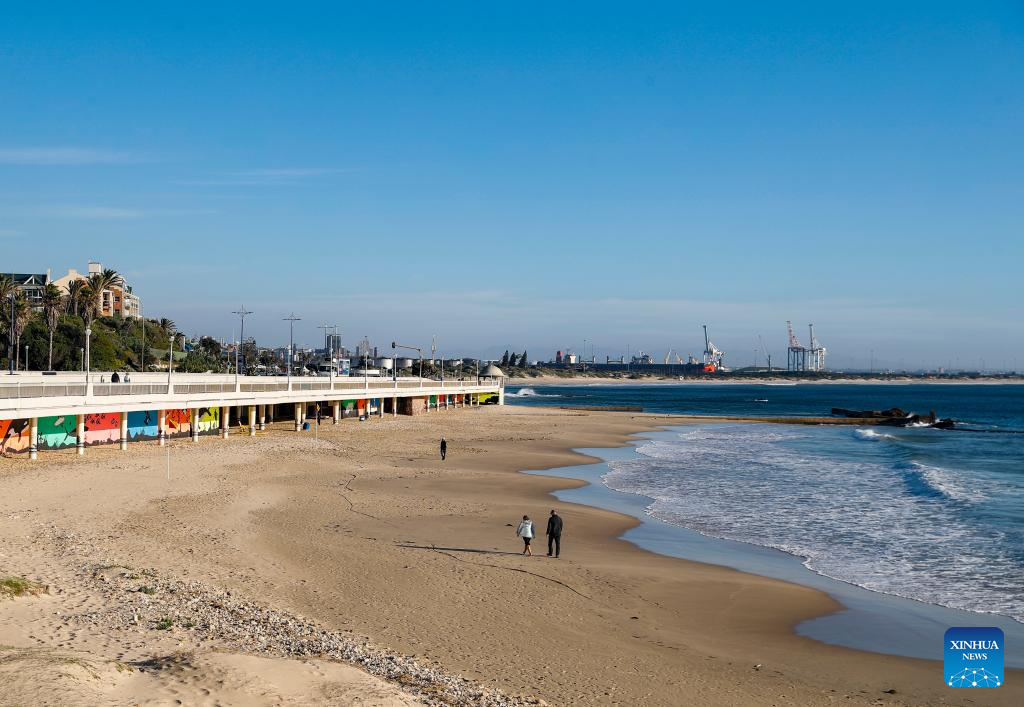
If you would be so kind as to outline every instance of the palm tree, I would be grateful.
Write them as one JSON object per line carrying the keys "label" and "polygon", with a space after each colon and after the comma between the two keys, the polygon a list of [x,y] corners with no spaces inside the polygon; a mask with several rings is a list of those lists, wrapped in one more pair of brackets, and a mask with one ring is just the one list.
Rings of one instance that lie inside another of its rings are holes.
{"label": "palm tree", "polygon": [[78,316],[83,302],[86,283],[85,279],[75,279],[68,283],[67,288],[67,306],[70,313]]}
{"label": "palm tree", "polygon": [[102,313],[104,291],[121,286],[123,279],[115,270],[105,269],[101,272],[92,274],[86,279],[85,290],[88,295],[87,301],[88,305],[84,313],[87,327],[91,326],[92,321]]}
{"label": "palm tree", "polygon": [[159,321],[159,325],[169,337],[170,333],[176,329],[175,323],[171,320],[167,318],[161,318]]}
{"label": "palm tree", "polygon": [[[24,330],[32,315],[32,310],[23,292],[19,290],[15,294],[14,321],[13,319],[14,330],[11,334],[14,340],[15,352],[15,369],[17,369],[20,361],[20,338]],[[28,363],[26,360],[26,369]]]}
{"label": "palm tree", "polygon": [[58,287],[51,283],[49,283],[45,286],[42,298],[42,303],[47,326],[49,334],[48,349],[48,370],[53,371],[52,361],[53,337],[60,319],[61,312],[64,308],[63,298]]}
{"label": "palm tree", "polygon": [[0,310],[0,331],[5,331],[10,328],[9,317],[10,308],[9,299],[15,291],[15,286],[13,281],[8,275],[0,275]]}

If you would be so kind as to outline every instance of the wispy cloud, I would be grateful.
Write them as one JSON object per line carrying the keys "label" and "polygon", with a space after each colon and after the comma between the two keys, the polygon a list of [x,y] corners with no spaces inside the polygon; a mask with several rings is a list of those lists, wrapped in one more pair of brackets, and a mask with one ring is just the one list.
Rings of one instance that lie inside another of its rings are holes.
{"label": "wispy cloud", "polygon": [[64,204],[52,204],[33,207],[30,211],[31,217],[35,218],[69,220],[100,220],[115,221],[212,214],[216,211],[209,209],[158,209],[119,207],[100,205]]}
{"label": "wispy cloud", "polygon": [[281,168],[263,168],[223,171],[210,178],[184,181],[180,183],[192,186],[275,186],[301,183],[316,177],[346,173],[354,171],[348,168],[326,167],[285,167]]}
{"label": "wispy cloud", "polygon": [[296,168],[272,168],[254,169],[226,172],[227,175],[241,178],[262,179],[297,179],[328,174],[334,174],[349,171],[345,169],[337,168]]}
{"label": "wispy cloud", "polygon": [[40,210],[43,214],[54,218],[76,220],[126,220],[144,218],[147,212],[137,209],[101,206],[79,205],[56,205]]}
{"label": "wispy cloud", "polygon": [[126,153],[97,149],[74,147],[24,147],[20,148],[0,148],[0,164],[36,166],[73,165],[106,164],[123,163],[135,161],[133,157]]}

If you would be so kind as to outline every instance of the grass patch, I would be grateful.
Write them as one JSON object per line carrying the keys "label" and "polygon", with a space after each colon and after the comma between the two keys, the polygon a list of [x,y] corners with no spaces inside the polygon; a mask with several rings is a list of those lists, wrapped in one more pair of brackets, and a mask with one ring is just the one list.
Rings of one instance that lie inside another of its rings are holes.
{"label": "grass patch", "polygon": [[37,596],[41,594],[48,593],[48,587],[40,583],[29,580],[24,577],[15,577],[13,576],[0,579],[0,597],[7,598],[13,598],[25,596]]}
{"label": "grass patch", "polygon": [[169,617],[163,617],[157,622],[156,626],[156,630],[164,631],[172,628],[174,624],[173,618]]}

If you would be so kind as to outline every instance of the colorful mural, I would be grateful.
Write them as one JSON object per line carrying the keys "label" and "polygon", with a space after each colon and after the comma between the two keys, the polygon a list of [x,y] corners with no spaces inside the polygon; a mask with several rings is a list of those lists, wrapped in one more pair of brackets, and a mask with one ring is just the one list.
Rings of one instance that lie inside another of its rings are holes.
{"label": "colorful mural", "polygon": [[130,441],[141,440],[152,440],[158,438],[158,413],[155,409],[145,411],[128,412],[128,437]]}
{"label": "colorful mural", "polygon": [[429,395],[428,409],[432,408],[436,409],[438,405],[438,395]]}
{"label": "colorful mural", "polygon": [[349,418],[358,416],[358,413],[355,400],[343,400],[341,403],[341,412],[342,418]]}
{"label": "colorful mural", "polygon": [[29,420],[25,418],[9,420],[0,420],[0,454],[25,452],[29,450],[30,437]]}
{"label": "colorful mural", "polygon": [[378,398],[371,398],[368,402],[368,412],[371,414],[379,414],[380,410],[381,400]]}
{"label": "colorful mural", "polygon": [[214,434],[219,432],[220,426],[220,407],[213,407],[211,408],[199,408],[199,418],[197,426],[199,434]]}
{"label": "colorful mural", "polygon": [[73,415],[66,415],[62,416],[39,417],[38,428],[38,446],[40,450],[53,450],[71,447],[75,447],[77,443],[77,417]]}
{"label": "colorful mural", "polygon": [[93,445],[117,442],[120,438],[120,413],[101,413],[85,414],[84,419],[84,444]]}
{"label": "colorful mural", "polygon": [[189,436],[191,432],[190,411],[186,409],[174,409],[165,411],[166,418],[167,432],[168,437],[180,437]]}

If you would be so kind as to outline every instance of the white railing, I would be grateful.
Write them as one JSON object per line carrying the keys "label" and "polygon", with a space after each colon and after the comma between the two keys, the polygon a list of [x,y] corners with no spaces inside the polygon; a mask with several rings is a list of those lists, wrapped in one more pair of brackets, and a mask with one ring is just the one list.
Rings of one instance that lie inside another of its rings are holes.
{"label": "white railing", "polygon": [[[292,379],[290,391],[294,392],[313,391],[322,392],[356,390],[440,388],[473,388],[500,385],[497,381],[408,379],[342,377],[331,380]],[[264,393],[289,391],[289,383],[283,379],[270,382],[241,382],[238,387],[232,382],[196,382],[185,377],[182,381],[173,380],[174,395],[190,395],[220,393]],[[49,383],[33,382],[6,384],[0,381],[0,399],[17,399],[22,400],[40,398],[86,396],[86,383]],[[89,392],[93,397],[148,395],[162,395],[168,393],[168,383],[93,383]]]}
{"label": "white railing", "polygon": [[23,399],[43,397],[56,397],[83,396],[87,392],[85,383],[73,384],[19,384],[0,384],[0,399]]}

